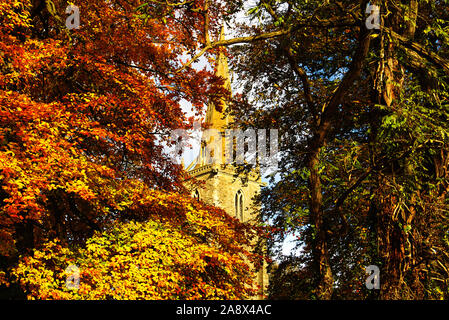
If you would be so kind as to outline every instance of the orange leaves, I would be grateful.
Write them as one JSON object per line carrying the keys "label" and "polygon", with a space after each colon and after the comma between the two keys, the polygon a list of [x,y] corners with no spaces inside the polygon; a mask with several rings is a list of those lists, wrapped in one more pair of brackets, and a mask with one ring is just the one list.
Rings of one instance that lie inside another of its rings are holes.
{"label": "orange leaves", "polygon": [[2,32],[9,31],[18,26],[23,27],[29,27],[30,23],[29,17],[29,9],[31,6],[31,1],[29,0],[20,1],[14,0],[4,0],[0,2],[0,15],[2,22],[0,29]]}
{"label": "orange leaves", "polygon": [[[197,48],[203,15],[195,13],[184,6],[170,7],[163,3],[154,3],[155,10],[135,12],[141,1],[77,1],[81,14],[81,28],[67,32],[57,17],[64,15],[65,1],[53,0],[55,13],[31,1],[1,0],[0,6],[0,156],[0,255],[16,259],[33,248],[37,249],[35,256],[25,258],[14,272],[31,297],[62,299],[86,297],[104,298],[147,297],[236,297],[246,293],[244,286],[248,281],[242,256],[249,256],[245,246],[250,232],[218,209],[201,205],[173,191],[182,192],[182,173],[163,152],[163,144],[170,129],[190,127],[194,119],[186,119],[178,103],[183,99],[192,103],[198,112],[216,88],[207,84],[211,73],[192,69],[177,73],[180,59]],[[79,264],[83,281],[78,293],[64,290],[64,269],[71,263]],[[89,238],[85,249],[68,251],[68,244],[82,247]],[[108,229],[107,233],[91,236],[95,231]],[[6,276],[5,270],[0,270],[0,283]],[[120,221],[141,221],[121,226]],[[238,284],[236,275],[243,275],[242,282]],[[61,239],[62,245],[51,242],[56,238]]]}

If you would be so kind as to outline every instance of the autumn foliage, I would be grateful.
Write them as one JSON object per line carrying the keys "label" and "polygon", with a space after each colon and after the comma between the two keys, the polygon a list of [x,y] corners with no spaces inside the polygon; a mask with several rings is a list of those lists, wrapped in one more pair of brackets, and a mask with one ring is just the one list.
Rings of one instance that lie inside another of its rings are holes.
{"label": "autumn foliage", "polygon": [[[105,232],[96,234],[88,240],[86,246],[71,250],[56,242],[47,243],[43,248],[34,252],[33,256],[24,258],[13,272],[30,294],[28,298],[51,299],[235,299],[256,294],[252,289],[252,278],[247,258],[253,256],[244,250],[239,254],[241,243],[246,243],[244,228],[232,230],[229,226],[230,220],[226,213],[174,194],[163,194],[153,191],[141,199],[145,213],[151,215],[151,220],[142,222],[117,223]],[[65,271],[68,265],[76,265],[80,270],[79,290],[70,290],[66,288],[66,281],[69,274]]]}
{"label": "autumn foliage", "polygon": [[[4,288],[19,283],[29,298],[57,298],[238,298],[249,294],[247,264],[251,257],[244,247],[250,237],[248,227],[242,226],[223,212],[192,201],[182,188],[183,173],[164,152],[163,141],[167,142],[170,130],[190,127],[193,119],[187,119],[179,106],[181,99],[188,101],[198,113],[210,97],[219,98],[221,81],[205,70],[199,71],[189,67],[178,72],[187,54],[198,46],[204,16],[196,8],[203,5],[200,0],[177,6],[139,1],[76,1],[81,13],[81,29],[68,30],[65,26],[66,1],[29,1],[0,0],[0,282]],[[77,264],[81,270],[81,286],[78,292],[70,292],[64,288],[64,270],[70,264]],[[211,11],[210,30],[218,32],[218,26],[214,19],[220,12],[219,7]]]}

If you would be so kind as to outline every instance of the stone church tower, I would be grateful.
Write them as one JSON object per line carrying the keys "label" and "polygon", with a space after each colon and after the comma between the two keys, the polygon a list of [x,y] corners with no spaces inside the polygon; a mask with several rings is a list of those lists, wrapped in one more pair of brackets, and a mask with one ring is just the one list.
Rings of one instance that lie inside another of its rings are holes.
{"label": "stone church tower", "polygon": [[[227,104],[223,101],[222,110],[218,111],[212,103],[209,104],[206,114],[205,122],[208,129],[203,134],[199,155],[196,158],[186,169],[193,178],[203,182],[199,187],[189,187],[194,198],[223,209],[230,215],[237,218],[243,222],[254,223],[257,216],[257,211],[261,209],[256,207],[253,202],[253,197],[259,193],[260,189],[263,184],[257,167],[248,174],[238,174],[236,167],[232,163],[227,163],[225,156],[226,143],[225,138],[225,130],[232,121],[232,117],[226,113]],[[227,60],[224,54],[219,54],[216,65],[216,74],[225,79],[225,87],[230,91],[231,84]],[[255,273],[257,284],[263,289],[260,293],[259,298],[265,293],[268,282],[266,267]],[[204,134],[208,131],[212,131],[216,134]]]}

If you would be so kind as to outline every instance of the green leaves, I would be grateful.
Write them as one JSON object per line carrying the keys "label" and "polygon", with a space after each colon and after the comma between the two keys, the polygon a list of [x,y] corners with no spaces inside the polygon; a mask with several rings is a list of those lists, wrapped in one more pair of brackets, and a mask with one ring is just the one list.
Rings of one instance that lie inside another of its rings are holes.
{"label": "green leaves", "polygon": [[[251,107],[243,103],[238,111],[242,118],[258,127],[270,124],[270,118],[289,136],[281,141],[283,154],[279,176],[263,194],[266,209],[263,213],[266,220],[273,223],[272,252],[277,253],[277,243],[284,238],[286,229],[292,233],[302,232],[298,244],[305,248],[300,270],[289,275],[310,274],[316,277],[316,288],[295,288],[297,296],[315,297],[317,291],[334,292],[332,297],[357,299],[376,296],[363,288],[363,267],[375,263],[382,266],[385,282],[384,297],[409,297],[406,292],[418,292],[415,296],[430,297],[418,288],[435,285],[413,275],[413,263],[425,273],[420,249],[428,245],[423,239],[432,233],[432,243],[445,248],[437,259],[446,267],[449,263],[441,229],[447,228],[449,211],[447,199],[448,177],[449,80],[446,67],[449,49],[447,4],[442,1],[381,2],[383,31],[371,37],[367,55],[361,58],[356,53],[361,44],[358,31],[360,6],[359,2],[278,1],[264,1],[250,11],[261,18],[258,27],[262,31],[294,28],[290,36],[233,50],[236,55],[240,53],[238,65],[246,96],[255,98]],[[363,67],[350,84],[342,81],[354,65]],[[335,111],[326,111],[336,92],[344,92]],[[276,282],[276,294],[293,287]],[[309,219],[294,219],[306,213]],[[331,273],[335,282],[329,285]],[[398,275],[402,281],[400,285],[396,282]],[[434,267],[431,272],[441,273]],[[318,161],[314,161],[318,149]]]}

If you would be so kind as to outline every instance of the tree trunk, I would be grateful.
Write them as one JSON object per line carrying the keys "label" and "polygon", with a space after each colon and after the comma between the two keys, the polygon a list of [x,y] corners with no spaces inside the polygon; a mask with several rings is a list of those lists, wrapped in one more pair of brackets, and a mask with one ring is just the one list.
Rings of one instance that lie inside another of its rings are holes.
{"label": "tree trunk", "polygon": [[[355,81],[359,76],[368,53],[370,45],[370,31],[364,27],[364,21],[360,25],[359,43],[348,71],[341,81],[339,86],[332,96],[328,104],[323,109],[320,119],[311,141],[309,155],[307,162],[307,167],[310,173],[309,181],[310,193],[310,222],[315,228],[312,252],[313,256],[313,262],[317,275],[317,295],[319,299],[330,299],[333,292],[333,278],[329,258],[327,240],[327,234],[328,228],[324,222],[324,214],[322,204],[322,196],[321,181],[319,175],[319,156],[322,148],[325,144],[329,133],[335,121],[338,117],[339,113],[338,109],[349,89],[351,89]],[[364,2],[361,7],[364,10],[366,3]]]}
{"label": "tree trunk", "polygon": [[315,153],[309,162],[310,177],[309,181],[311,193],[310,202],[311,222],[315,227],[314,232],[313,247],[312,251],[314,263],[314,268],[318,271],[317,288],[317,294],[318,298],[327,300],[331,298],[333,291],[333,278],[328,255],[326,234],[327,228],[323,222],[321,183],[318,171],[319,162],[318,153]]}

